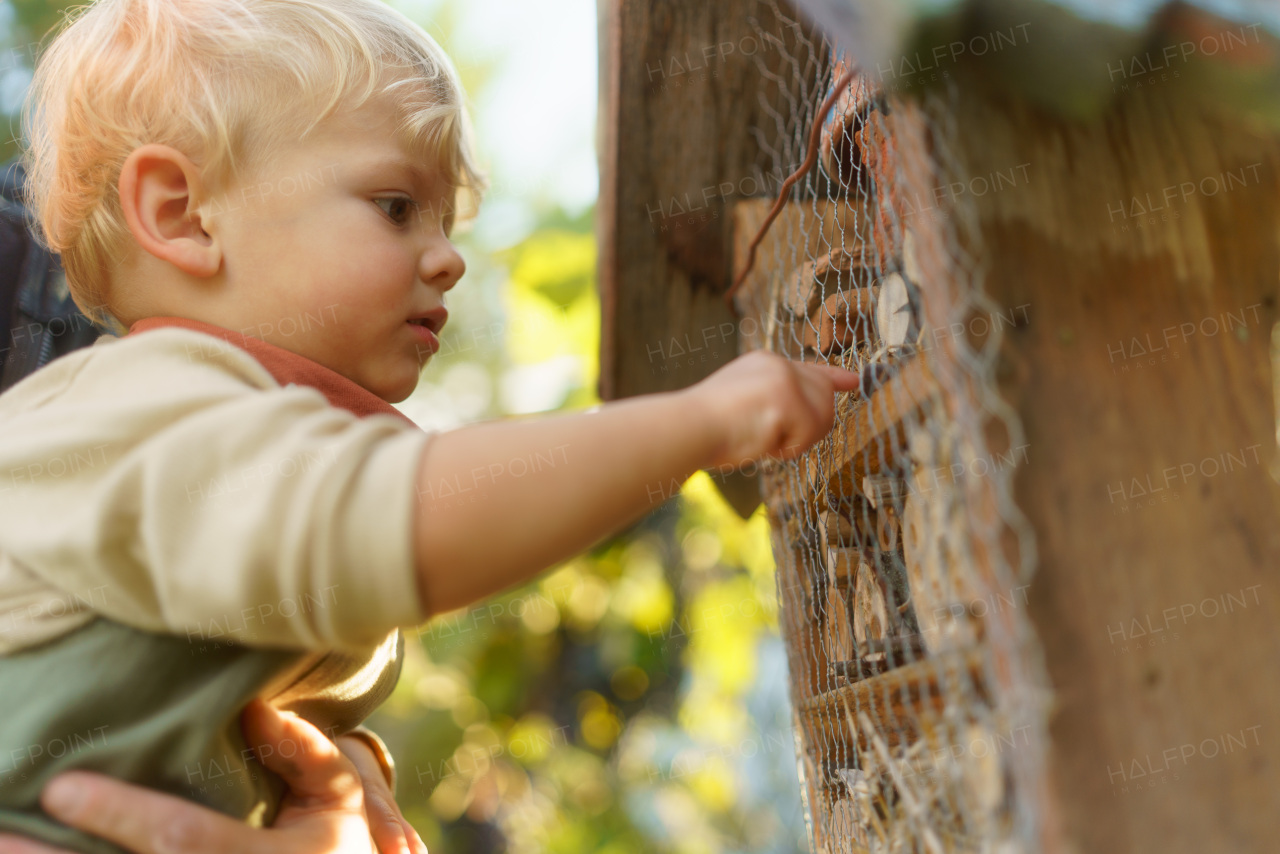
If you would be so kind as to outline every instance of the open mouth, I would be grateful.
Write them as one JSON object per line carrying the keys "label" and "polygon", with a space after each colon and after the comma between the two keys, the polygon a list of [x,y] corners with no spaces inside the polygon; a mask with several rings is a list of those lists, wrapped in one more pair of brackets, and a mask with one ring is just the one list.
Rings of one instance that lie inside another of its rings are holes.
{"label": "open mouth", "polygon": [[409,325],[419,326],[429,330],[438,337],[443,327],[447,316],[442,313],[408,319]]}
{"label": "open mouth", "polygon": [[413,318],[407,321],[408,325],[415,327],[415,336],[418,340],[419,353],[433,354],[439,349],[440,345],[439,335],[447,316],[443,311],[438,311],[429,316]]}

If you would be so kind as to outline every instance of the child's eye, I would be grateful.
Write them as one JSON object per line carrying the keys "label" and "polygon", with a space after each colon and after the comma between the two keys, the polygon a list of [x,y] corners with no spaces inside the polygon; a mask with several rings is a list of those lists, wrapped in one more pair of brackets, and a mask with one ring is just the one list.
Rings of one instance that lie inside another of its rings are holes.
{"label": "child's eye", "polygon": [[383,209],[384,213],[397,224],[403,224],[407,222],[412,214],[417,211],[417,204],[410,198],[403,196],[394,196],[375,199],[374,203]]}

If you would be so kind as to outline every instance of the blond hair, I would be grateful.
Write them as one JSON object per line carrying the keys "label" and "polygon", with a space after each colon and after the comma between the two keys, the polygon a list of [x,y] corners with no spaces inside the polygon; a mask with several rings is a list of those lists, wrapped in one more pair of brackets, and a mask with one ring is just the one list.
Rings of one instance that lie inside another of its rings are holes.
{"label": "blond hair", "polygon": [[476,201],[485,184],[472,148],[472,132],[458,75],[445,53],[420,27],[378,0],[100,0],[72,12],[37,64],[23,116],[27,138],[28,200],[48,248],[61,254],[73,299],[85,314],[100,323],[109,320],[106,303],[113,264],[133,251],[117,188],[122,163],[133,150],[149,142],[169,145],[190,157],[211,187],[224,187],[268,163],[284,142],[298,140],[339,109],[358,107],[373,96],[391,95],[400,112],[399,137],[413,153],[433,161],[455,188]]}

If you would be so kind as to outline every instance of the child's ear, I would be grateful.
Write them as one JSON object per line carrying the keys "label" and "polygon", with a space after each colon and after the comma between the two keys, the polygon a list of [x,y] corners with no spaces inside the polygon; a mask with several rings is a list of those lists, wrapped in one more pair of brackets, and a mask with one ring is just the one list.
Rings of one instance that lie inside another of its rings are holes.
{"label": "child's ear", "polygon": [[188,157],[172,147],[156,144],[147,144],[132,151],[123,164],[118,184],[123,215],[134,238],[142,248],[155,257],[168,261],[190,276],[207,277],[214,275],[222,265],[220,249],[204,227],[205,223],[199,205],[203,191],[199,171]]}

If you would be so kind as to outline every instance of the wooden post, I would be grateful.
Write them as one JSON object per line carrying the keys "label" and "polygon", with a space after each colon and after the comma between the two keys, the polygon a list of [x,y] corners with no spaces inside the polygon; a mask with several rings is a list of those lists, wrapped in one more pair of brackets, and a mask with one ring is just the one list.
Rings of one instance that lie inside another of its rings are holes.
{"label": "wooden post", "polygon": [[[763,122],[762,96],[774,97],[761,84],[760,63],[778,67],[801,33],[793,25],[761,13],[740,0],[601,0],[601,181],[598,222],[602,311],[600,395],[605,400],[687,387],[739,354],[739,325],[721,297],[730,284],[732,240],[731,203],[743,197],[772,197],[795,164],[760,165],[760,151],[751,129]],[[759,479],[734,474],[716,481],[738,512],[750,513],[760,502]]]}
{"label": "wooden post", "polygon": [[1280,832],[1275,803],[1280,781],[1280,682],[1274,678],[1280,642],[1280,590],[1272,582],[1280,562],[1280,490],[1268,472],[1277,450],[1270,352],[1280,266],[1280,144],[1268,134],[1188,106],[1161,88],[1126,95],[1097,122],[1067,122],[972,85],[957,85],[956,101],[932,103],[936,120],[948,114],[958,130],[944,180],[963,181],[1025,166],[1027,180],[1017,186],[964,200],[974,225],[962,250],[982,259],[984,289],[1007,311],[1022,311],[1029,322],[1009,325],[999,390],[1020,416],[1030,450],[1015,479],[1016,501],[1035,530],[1039,559],[1030,594],[1030,616],[1043,646],[1055,696],[1050,767],[1067,850],[1098,852],[1272,851]]}

